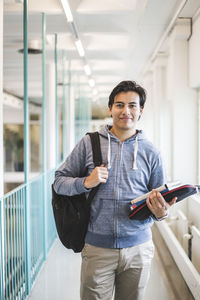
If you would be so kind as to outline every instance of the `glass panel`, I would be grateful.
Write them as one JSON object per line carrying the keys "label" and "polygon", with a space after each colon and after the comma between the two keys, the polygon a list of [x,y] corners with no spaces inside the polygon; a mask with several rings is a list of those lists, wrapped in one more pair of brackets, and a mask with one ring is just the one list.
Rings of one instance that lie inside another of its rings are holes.
{"label": "glass panel", "polygon": [[21,52],[23,48],[23,4],[6,4],[5,2],[4,9],[3,40],[3,95],[4,101],[3,110],[4,132],[4,189],[6,193],[23,182],[23,178],[22,174],[24,167],[23,165],[24,141],[23,125],[24,121],[23,98],[23,56]]}
{"label": "glass panel", "polygon": [[37,12],[29,12],[28,21],[28,93],[29,101],[30,123],[30,172],[33,173],[31,177],[32,178],[37,175],[41,171],[42,167],[42,139],[41,141],[42,133],[41,121],[42,109],[42,14]]}
{"label": "glass panel", "polygon": [[85,134],[91,130],[90,127],[91,108],[90,103],[90,99],[89,99],[85,97],[80,97],[75,99],[75,143],[77,143]]}

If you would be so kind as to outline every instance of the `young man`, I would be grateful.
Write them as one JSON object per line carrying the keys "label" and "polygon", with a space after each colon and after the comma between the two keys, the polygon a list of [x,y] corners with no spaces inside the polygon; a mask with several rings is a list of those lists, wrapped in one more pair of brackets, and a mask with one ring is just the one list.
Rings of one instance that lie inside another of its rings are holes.
{"label": "young man", "polygon": [[[115,290],[115,300],[130,300],[143,299],[144,291],[148,281],[151,262],[154,252],[150,228],[154,220],[160,220],[167,216],[168,207],[176,201],[175,197],[168,205],[159,192],[154,190],[165,183],[163,167],[159,152],[154,147],[144,136],[143,132],[136,129],[136,125],[142,114],[146,98],[145,90],[133,81],[123,81],[114,88],[109,97],[109,111],[114,123],[111,127],[107,126],[99,131],[103,164],[99,167],[94,168],[90,138],[87,134],[76,146],[65,162],[56,172],[54,187],[57,193],[71,195],[86,192],[101,183],[98,191],[91,205],[91,217],[85,240],[85,246],[82,252],[81,285],[81,300],[111,300]],[[129,209],[129,201],[151,190],[151,194],[147,200],[147,204],[153,215],[144,221],[128,219]]]}

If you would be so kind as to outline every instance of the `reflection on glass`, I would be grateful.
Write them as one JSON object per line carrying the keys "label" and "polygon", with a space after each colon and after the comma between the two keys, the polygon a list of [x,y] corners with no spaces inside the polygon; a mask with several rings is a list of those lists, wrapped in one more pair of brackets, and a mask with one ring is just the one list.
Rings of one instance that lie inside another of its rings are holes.
{"label": "reflection on glass", "polygon": [[23,171],[24,169],[24,148],[23,129],[23,125],[13,124],[6,124],[4,127],[4,142],[5,152],[4,150],[5,156],[5,160],[4,158],[5,166],[5,171]]}

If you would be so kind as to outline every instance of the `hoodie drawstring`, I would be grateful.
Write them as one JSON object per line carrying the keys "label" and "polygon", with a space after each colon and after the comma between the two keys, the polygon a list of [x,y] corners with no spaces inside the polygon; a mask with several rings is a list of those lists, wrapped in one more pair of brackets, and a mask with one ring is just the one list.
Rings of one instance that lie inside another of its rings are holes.
{"label": "hoodie drawstring", "polygon": [[107,155],[108,165],[108,169],[112,168],[111,167],[110,161],[111,159],[111,146],[110,139],[110,135],[108,132],[107,136],[108,134],[108,151]]}
{"label": "hoodie drawstring", "polygon": [[135,141],[134,154],[133,169],[133,170],[137,170],[138,169],[137,166],[136,159],[137,159],[138,145],[138,139],[137,135]]}

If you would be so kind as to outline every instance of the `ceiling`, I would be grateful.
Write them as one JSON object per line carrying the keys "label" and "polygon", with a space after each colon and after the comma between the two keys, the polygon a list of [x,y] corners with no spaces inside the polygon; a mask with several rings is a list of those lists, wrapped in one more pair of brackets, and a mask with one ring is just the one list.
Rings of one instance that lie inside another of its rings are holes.
{"label": "ceiling", "polygon": [[[54,60],[54,47],[55,33],[58,33],[58,82],[62,84],[63,52],[65,57],[65,68],[67,73],[70,65],[73,84],[77,87],[76,92],[91,99],[94,118],[106,118],[105,108],[107,105],[109,93],[118,82],[125,79],[137,80],[141,75],[176,11],[182,3],[183,8],[178,17],[191,17],[200,5],[200,0],[190,0],[186,1],[180,0],[96,0],[68,0],[74,19],[74,23],[80,39],[85,50],[85,60],[80,57],[75,46],[74,39],[70,25],[67,20],[60,0],[28,0],[28,39],[41,48],[42,24],[42,12],[46,12],[47,27],[46,58],[48,63]],[[4,0],[4,69],[3,73],[4,79],[4,91],[23,98],[23,55],[17,51],[23,48],[23,3],[19,0]],[[36,103],[41,103],[42,89],[41,54],[29,56],[29,75],[28,93],[31,100]],[[92,72],[91,76],[95,81],[95,86],[92,90],[88,84],[88,78],[84,71],[84,61],[88,63]],[[59,95],[62,96],[62,86],[59,86]]]}

